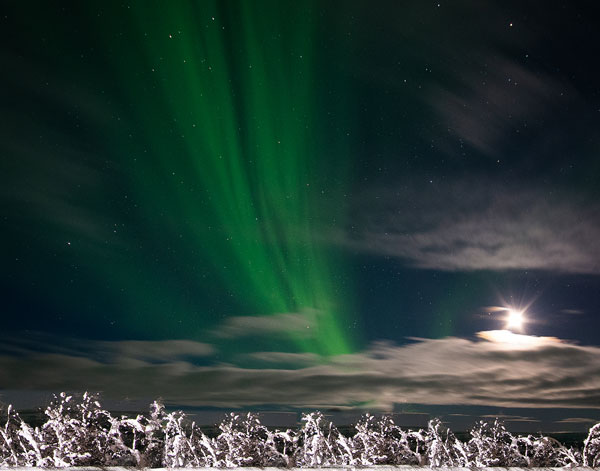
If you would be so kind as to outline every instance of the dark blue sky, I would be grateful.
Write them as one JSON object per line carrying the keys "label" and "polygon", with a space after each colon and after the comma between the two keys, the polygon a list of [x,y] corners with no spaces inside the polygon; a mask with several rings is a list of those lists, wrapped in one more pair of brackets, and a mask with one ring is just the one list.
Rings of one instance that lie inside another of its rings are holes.
{"label": "dark blue sky", "polygon": [[[4,3],[0,19],[1,94],[0,161],[1,286],[0,401],[26,399],[27,408],[52,391],[98,389],[114,404],[127,398],[135,403],[161,395],[171,407],[403,411],[439,414],[450,420],[453,406],[468,421],[496,410],[532,428],[585,429],[598,415],[600,404],[600,202],[598,25],[589,2],[362,2],[306,3],[305,8],[262,1],[246,9],[235,2],[178,5],[108,2]],[[525,324],[506,338],[505,312],[495,308],[525,309]],[[223,60],[231,70],[205,87],[199,81]],[[240,156],[241,172],[224,148],[233,142]],[[223,174],[215,170],[222,159],[233,162]],[[178,68],[193,61],[203,72]],[[274,143],[289,145],[280,157]],[[196,128],[196,114],[209,117]],[[296,115],[306,98],[311,104]]]}

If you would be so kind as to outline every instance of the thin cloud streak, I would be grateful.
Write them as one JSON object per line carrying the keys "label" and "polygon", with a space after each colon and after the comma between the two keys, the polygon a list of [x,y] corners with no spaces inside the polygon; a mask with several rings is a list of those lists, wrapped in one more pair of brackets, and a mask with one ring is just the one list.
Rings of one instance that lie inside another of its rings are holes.
{"label": "thin cloud streak", "polygon": [[282,313],[260,316],[235,316],[227,318],[221,325],[211,331],[211,335],[217,338],[224,339],[228,339],[251,336],[261,336],[279,334],[293,334],[305,338],[313,336],[314,329],[318,324],[318,320],[319,312],[315,310],[306,310],[305,312],[295,313]]}
{"label": "thin cloud streak", "polygon": [[546,270],[564,273],[600,274],[600,206],[578,195],[559,195],[558,188],[551,195],[541,187],[523,187],[516,184],[501,184],[490,181],[458,180],[429,187],[413,182],[382,190],[372,190],[357,198],[355,219],[352,226],[336,237],[338,243],[354,250],[397,257],[418,268],[454,271],[483,270],[510,270],[517,269]]}
{"label": "thin cloud streak", "polygon": [[[503,158],[503,153],[506,149],[506,143],[514,140],[514,135],[527,135],[532,146],[540,151],[546,151],[545,135],[538,136],[528,128],[528,123],[535,123],[547,116],[555,115],[560,106],[567,102],[580,105],[580,98],[576,91],[566,83],[538,72],[534,73],[526,64],[500,56],[490,58],[487,52],[473,53],[470,59],[476,66],[466,67],[459,76],[455,76],[452,89],[440,85],[431,89],[428,101],[429,106],[446,126],[450,134],[490,159]],[[457,154],[451,146],[445,147],[442,140],[441,147],[450,155]]]}

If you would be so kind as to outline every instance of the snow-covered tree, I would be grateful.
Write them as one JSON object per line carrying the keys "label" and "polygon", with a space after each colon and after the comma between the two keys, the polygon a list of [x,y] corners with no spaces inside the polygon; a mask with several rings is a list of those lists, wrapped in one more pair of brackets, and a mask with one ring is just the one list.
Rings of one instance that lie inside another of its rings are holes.
{"label": "snow-covered tree", "polygon": [[504,467],[520,467],[527,466],[527,459],[519,452],[518,439],[508,432],[503,423],[496,419],[492,424],[482,421],[477,423],[470,432],[471,438],[467,444],[469,462],[472,466],[483,467],[503,466]]}
{"label": "snow-covered tree", "polygon": [[600,423],[590,428],[588,435],[584,442],[583,457],[583,465],[585,466],[596,467],[600,466]]}
{"label": "snow-covered tree", "polygon": [[249,413],[242,415],[231,413],[218,425],[221,432],[216,439],[216,447],[218,455],[218,466],[236,467],[241,466],[280,466],[287,465],[289,461],[277,448],[276,438],[261,424],[257,414]]}
{"label": "snow-covered tree", "polygon": [[355,426],[356,432],[352,438],[353,454],[356,464],[365,466],[370,465],[387,464],[395,465],[400,464],[419,464],[420,456],[411,449],[408,438],[409,434],[394,424],[392,418],[388,416],[376,417],[366,413]]}
{"label": "snow-covered tree", "polygon": [[294,458],[295,464],[299,466],[315,467],[320,466],[354,465],[354,460],[352,454],[352,442],[341,434],[333,424],[325,419],[322,413],[317,412],[307,414],[303,414],[302,419],[303,424],[299,432],[298,444]]}
{"label": "snow-covered tree", "polygon": [[577,466],[581,459],[580,452],[566,447],[554,438],[542,436],[530,436],[522,436],[518,437],[517,442],[521,454],[526,459],[528,467],[556,467]]}
{"label": "snow-covered tree", "polygon": [[289,429],[285,431],[276,430],[275,432],[270,432],[267,441],[268,450],[271,456],[268,460],[269,463],[274,463],[270,466],[281,466],[290,467],[295,465],[295,454],[299,437],[293,430]]}
{"label": "snow-covered tree", "polygon": [[218,461],[215,441],[207,437],[194,423],[186,424],[186,417],[182,411],[168,413],[165,417],[164,426],[164,441],[163,464],[166,468],[181,467],[207,467],[216,466]]}
{"label": "snow-covered tree", "polygon": [[54,467],[71,466],[83,466],[95,464],[103,464],[110,460],[110,452],[106,453],[110,446],[110,431],[113,419],[110,413],[102,409],[97,397],[86,392],[80,397],[74,397],[63,392],[54,398],[45,411],[47,419],[41,428],[40,438],[41,442],[40,447],[45,457]]}
{"label": "snow-covered tree", "polygon": [[0,467],[21,466],[33,467],[34,466],[45,466],[49,463],[44,459],[40,446],[39,430],[33,429],[25,423],[10,404],[7,408],[3,418],[4,424],[0,429]]}
{"label": "snow-covered tree", "polygon": [[[126,465],[134,465],[140,467],[160,467],[163,461],[164,445],[164,432],[163,423],[165,419],[164,405],[156,401],[151,404],[149,418],[143,415],[139,415],[134,419],[123,417],[118,421],[114,423],[112,431],[115,443],[123,443],[123,459],[127,461]],[[133,459],[133,463],[129,462]]]}
{"label": "snow-covered tree", "polygon": [[219,424],[220,434],[215,438],[209,438],[180,411],[167,413],[160,402],[151,403],[149,415],[114,417],[102,407],[95,396],[87,393],[73,396],[61,392],[45,410],[46,421],[40,428],[33,428],[23,421],[17,412],[10,406],[0,413],[0,467],[132,466],[153,468],[269,466],[284,467],[368,466],[375,465],[423,465],[434,467],[546,467],[600,466],[600,424],[592,427],[584,443],[584,452],[566,447],[553,438],[541,436],[516,436],[509,433],[498,419],[492,423],[479,422],[472,428],[470,441],[463,443],[438,419],[431,420],[425,430],[406,431],[395,425],[390,417],[365,414],[355,426],[355,434],[347,438],[319,412],[304,414],[299,431],[271,431],[261,424],[257,414],[230,414]]}
{"label": "snow-covered tree", "polygon": [[455,436],[438,418],[429,421],[427,430],[425,433],[425,441],[427,464],[433,467],[447,466],[456,467],[463,467],[469,465],[469,461],[468,452],[464,444],[459,440]]}

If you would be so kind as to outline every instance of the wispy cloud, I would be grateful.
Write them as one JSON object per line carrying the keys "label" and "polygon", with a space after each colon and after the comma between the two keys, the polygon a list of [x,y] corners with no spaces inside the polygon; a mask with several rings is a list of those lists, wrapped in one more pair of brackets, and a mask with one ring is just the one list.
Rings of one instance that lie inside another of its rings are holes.
{"label": "wispy cloud", "polygon": [[486,419],[500,419],[506,422],[540,422],[540,420],[531,417],[527,417],[515,415],[497,414],[487,414],[480,417]]}
{"label": "wispy cloud", "polygon": [[255,352],[246,354],[239,360],[243,363],[250,363],[252,367],[275,368],[280,369],[288,367],[293,368],[309,367],[318,364],[322,359],[319,355],[309,352],[302,353],[290,352]]}
{"label": "wispy cloud", "polygon": [[0,353],[17,356],[46,355],[57,355],[72,358],[88,359],[102,363],[111,364],[120,363],[134,365],[175,362],[184,360],[189,361],[214,355],[216,350],[212,345],[203,342],[188,340],[124,340],[120,341],[88,340],[84,341],[72,338],[57,337],[51,334],[39,333],[29,333],[26,338],[17,334],[13,336],[0,336]]}
{"label": "wispy cloud", "polygon": [[579,315],[584,314],[584,311],[579,309],[564,309],[560,311],[561,313],[573,315]]}
{"label": "wispy cloud", "polygon": [[227,318],[225,321],[211,332],[214,337],[226,339],[249,336],[258,336],[288,333],[293,333],[298,336],[309,337],[313,335],[314,328],[318,325],[317,320],[320,312],[313,310],[306,310],[308,311],[297,313],[283,313],[260,316],[235,316]]}
{"label": "wispy cloud", "polygon": [[[492,158],[502,158],[508,142],[514,141],[514,137],[523,134],[529,136],[529,145],[542,146],[537,149],[547,151],[546,145],[538,139],[547,139],[547,134],[536,139],[535,132],[530,132],[531,125],[545,116],[551,116],[557,112],[559,105],[579,100],[577,93],[568,84],[561,82],[554,77],[544,75],[538,71],[534,73],[527,65],[525,57],[519,62],[505,58],[498,54],[493,57],[487,51],[471,54],[470,60],[473,65],[465,65],[460,74],[454,77],[452,89],[441,85],[432,87],[429,96],[429,104],[436,114],[446,126],[450,134],[462,144],[478,151],[483,155]],[[444,149],[452,153],[451,148]]]}
{"label": "wispy cloud", "polygon": [[409,182],[401,182],[394,188],[369,190],[355,199],[355,218],[344,234],[338,234],[338,241],[352,248],[400,258],[417,267],[446,270],[485,270],[532,269],[549,270],[567,273],[600,273],[600,217],[600,205],[575,194],[562,192],[557,187],[551,191],[539,186],[522,186],[482,180],[462,180],[439,182],[428,187],[429,182],[416,180]]}
{"label": "wispy cloud", "polygon": [[206,357],[214,354],[215,350],[210,344],[188,340],[136,341],[138,340],[131,340],[129,341],[110,341],[98,342],[98,348],[114,360],[123,359],[125,358],[143,362],[158,362],[162,363]]}
{"label": "wispy cloud", "polygon": [[490,341],[507,345],[509,349],[513,346],[530,346],[532,347],[546,345],[554,343],[559,343],[562,341],[555,337],[542,336],[542,337],[530,335],[516,334],[507,330],[493,330],[489,331],[484,331],[476,333],[477,337]]}
{"label": "wispy cloud", "polygon": [[574,417],[570,418],[565,418],[554,422],[557,423],[566,424],[570,424],[575,423],[573,424],[586,423],[591,423],[598,422],[598,420],[590,418],[578,417]]}
{"label": "wispy cloud", "polygon": [[[368,404],[369,409],[390,410],[398,403],[485,405],[503,407],[568,407],[597,408],[600,403],[600,348],[553,342],[513,344],[497,341],[446,338],[442,339],[420,339],[403,346],[379,343],[365,351],[331,358],[305,357],[293,368],[250,369],[231,364],[199,365],[185,356],[211,352],[207,345],[186,341],[167,341],[161,344],[150,342],[146,352],[144,342],[111,342],[109,350],[120,355],[99,355],[92,352],[99,345],[90,345],[88,354],[84,355],[87,343],[81,342],[77,353],[59,352],[22,347],[18,353],[6,350],[0,356],[0,382],[6,390],[34,390],[42,391],[83,390],[102,391],[107,399],[161,397],[169,404],[184,406],[215,406],[228,408],[269,404],[285,407],[353,408],[358,404]],[[281,361],[286,353],[262,353],[262,360]],[[294,360],[286,356],[286,363]]]}

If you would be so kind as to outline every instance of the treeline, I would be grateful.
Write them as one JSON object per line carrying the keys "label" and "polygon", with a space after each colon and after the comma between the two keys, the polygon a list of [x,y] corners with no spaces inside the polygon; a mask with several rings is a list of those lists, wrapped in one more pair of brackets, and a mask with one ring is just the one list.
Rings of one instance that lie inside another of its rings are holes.
{"label": "treeline", "polygon": [[77,398],[61,392],[45,410],[46,421],[39,427],[29,426],[10,405],[3,411],[0,432],[0,467],[26,466],[33,467],[106,466],[167,467],[227,467],[256,466],[297,467],[393,465],[424,465],[432,467],[462,466],[467,467],[531,467],[600,466],[600,423],[592,427],[582,449],[568,448],[553,438],[533,435],[519,436],[511,434],[500,421],[477,423],[470,431],[470,440],[461,441],[437,419],[431,420],[426,429],[406,430],[398,427],[389,416],[364,415],[355,426],[355,434],[349,438],[345,436],[319,412],[304,414],[299,430],[271,431],[261,424],[257,414],[230,414],[220,423],[217,437],[208,437],[180,411],[167,413],[159,401],[152,404],[148,415],[115,417],[102,408],[96,397],[87,393]]}

